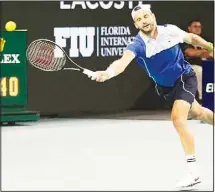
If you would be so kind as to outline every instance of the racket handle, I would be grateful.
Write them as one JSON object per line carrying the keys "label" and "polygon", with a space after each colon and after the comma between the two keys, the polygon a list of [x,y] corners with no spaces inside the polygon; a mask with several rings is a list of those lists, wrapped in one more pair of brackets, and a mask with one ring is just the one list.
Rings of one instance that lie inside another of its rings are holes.
{"label": "racket handle", "polygon": [[91,76],[89,77],[95,76],[95,72],[92,71],[87,69],[83,69],[82,73],[83,72],[85,75]]}

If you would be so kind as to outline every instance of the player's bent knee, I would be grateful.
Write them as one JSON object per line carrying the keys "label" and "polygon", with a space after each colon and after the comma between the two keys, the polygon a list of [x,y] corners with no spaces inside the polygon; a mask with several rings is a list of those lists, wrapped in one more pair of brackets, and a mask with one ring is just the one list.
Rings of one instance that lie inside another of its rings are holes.
{"label": "player's bent knee", "polygon": [[186,125],[186,120],[184,118],[178,117],[172,117],[172,121],[175,128],[177,132],[180,137],[184,137],[185,134],[186,136],[186,132],[185,132],[184,128]]}
{"label": "player's bent knee", "polygon": [[182,126],[186,125],[186,118],[179,116],[174,116],[174,114],[171,118],[174,125],[177,130],[179,129],[177,128],[184,127]]}
{"label": "player's bent knee", "polygon": [[203,107],[199,107],[199,109],[194,111],[191,111],[191,114],[193,118],[197,120],[201,120],[203,117],[205,113],[205,108]]}

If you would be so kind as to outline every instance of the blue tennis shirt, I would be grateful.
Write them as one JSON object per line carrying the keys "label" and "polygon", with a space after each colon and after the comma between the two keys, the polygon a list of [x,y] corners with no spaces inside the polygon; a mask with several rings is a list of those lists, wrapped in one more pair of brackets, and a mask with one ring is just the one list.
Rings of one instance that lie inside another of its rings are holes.
{"label": "blue tennis shirt", "polygon": [[154,39],[144,36],[140,31],[137,35],[133,41],[129,43],[126,49],[131,51],[135,53],[135,58],[138,63],[155,82],[156,84],[167,87],[172,87],[178,78],[183,74],[189,73],[191,69],[191,65],[186,61],[185,62],[184,56],[179,44],[184,42],[183,40],[186,33],[176,26],[174,25],[168,24],[161,26],[157,25],[158,32],[158,36]]}

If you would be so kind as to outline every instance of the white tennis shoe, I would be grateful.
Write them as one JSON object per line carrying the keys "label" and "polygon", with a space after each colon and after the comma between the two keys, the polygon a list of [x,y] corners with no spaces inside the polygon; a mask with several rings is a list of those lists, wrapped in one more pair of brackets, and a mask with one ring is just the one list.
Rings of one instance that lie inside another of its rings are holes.
{"label": "white tennis shoe", "polygon": [[185,188],[189,188],[194,186],[200,183],[201,183],[201,181],[200,176],[193,176],[193,175],[189,173],[186,177],[179,181],[176,185],[177,188],[181,188],[181,189]]}

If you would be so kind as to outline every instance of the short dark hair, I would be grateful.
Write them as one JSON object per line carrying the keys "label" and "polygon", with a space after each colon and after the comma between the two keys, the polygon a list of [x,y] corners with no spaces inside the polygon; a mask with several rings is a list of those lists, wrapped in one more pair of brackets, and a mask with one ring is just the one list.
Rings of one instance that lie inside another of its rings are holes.
{"label": "short dark hair", "polygon": [[194,20],[189,21],[188,26],[190,26],[195,22],[200,22],[200,23],[202,22],[198,19],[194,19]]}

